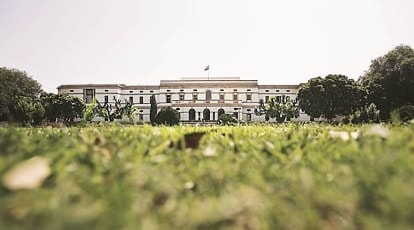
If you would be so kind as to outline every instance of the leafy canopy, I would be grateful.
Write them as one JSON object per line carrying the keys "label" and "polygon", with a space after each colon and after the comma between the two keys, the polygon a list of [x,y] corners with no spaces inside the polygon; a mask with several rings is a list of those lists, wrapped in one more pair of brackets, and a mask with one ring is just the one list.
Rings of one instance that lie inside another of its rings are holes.
{"label": "leafy canopy", "polygon": [[47,120],[53,122],[58,118],[62,119],[66,122],[73,121],[77,118],[82,118],[84,113],[85,105],[83,101],[80,98],[64,94],[58,94],[49,93],[41,95],[40,99],[45,111],[45,116]]}
{"label": "leafy canopy", "polygon": [[16,69],[0,68],[0,121],[12,121],[16,120],[19,115],[17,114],[18,108],[17,108],[19,100],[26,100],[21,97],[28,98],[33,100],[39,96],[42,91],[41,86],[39,83],[27,75],[27,73]]}
{"label": "leafy canopy", "polygon": [[388,119],[392,110],[408,104],[414,105],[414,51],[411,47],[404,45],[400,45],[390,51],[385,55],[372,60],[369,69],[360,80],[367,89],[368,91],[368,102],[372,102],[376,104],[381,111],[380,116],[384,119]]}
{"label": "leafy canopy", "polygon": [[170,125],[168,126],[178,125],[180,121],[180,117],[178,111],[170,107],[165,107],[167,108],[162,108],[157,115],[156,119],[156,123],[162,125]]}
{"label": "leafy canopy", "polygon": [[301,85],[298,93],[299,107],[312,117],[315,118],[323,117],[329,120],[339,115],[347,116],[351,114],[364,105],[365,101],[365,90],[352,79],[350,79],[346,76],[342,75],[328,75],[324,78],[320,77],[311,78],[308,82]]}

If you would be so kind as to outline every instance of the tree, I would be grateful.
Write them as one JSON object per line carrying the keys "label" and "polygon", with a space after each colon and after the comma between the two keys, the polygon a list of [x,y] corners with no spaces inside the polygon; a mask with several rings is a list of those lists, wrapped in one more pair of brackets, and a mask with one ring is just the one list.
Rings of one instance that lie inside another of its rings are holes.
{"label": "tree", "polygon": [[381,110],[380,115],[382,119],[390,119],[390,112],[402,106],[410,104],[414,106],[414,51],[411,47],[404,45],[400,45],[390,51],[386,54],[371,61],[371,64],[368,71],[359,80],[368,89],[368,103],[374,102]]}
{"label": "tree", "polygon": [[54,122],[58,118],[62,119],[66,122],[73,122],[77,118],[82,118],[84,113],[85,105],[83,101],[77,97],[71,96],[64,94],[56,94],[48,93],[46,94],[42,94],[40,98],[42,104],[45,110],[45,116],[48,121]]}
{"label": "tree", "polygon": [[328,75],[324,78],[318,77],[310,79],[307,83],[301,84],[298,93],[299,107],[313,118],[323,117],[329,120],[339,115],[347,116],[353,113],[360,108],[364,106],[366,92],[357,82],[343,75]]}
{"label": "tree", "polygon": [[129,119],[130,122],[133,122],[134,115],[138,113],[137,109],[132,106],[132,103],[125,99],[125,105],[122,105],[121,100],[113,97],[114,102],[114,106],[108,102],[106,102],[102,105],[98,100],[94,99],[92,103],[86,106],[84,114],[84,121],[91,121],[96,116],[102,117],[107,121],[113,122],[116,119],[121,119],[125,117]]}
{"label": "tree", "polygon": [[162,108],[158,114],[157,115],[156,119],[156,123],[162,125],[170,125],[168,126],[178,125],[180,121],[180,119],[178,111],[170,107],[165,107],[167,108]]}
{"label": "tree", "polygon": [[156,124],[157,110],[157,104],[156,100],[155,95],[151,95],[150,100],[150,106],[151,104],[150,111],[150,120],[151,124]]}
{"label": "tree", "polygon": [[44,109],[38,99],[31,99],[27,97],[19,97],[16,104],[12,109],[12,113],[15,114],[14,119],[15,122],[19,122],[22,125],[32,124],[35,125],[40,125],[43,119],[44,111]]}
{"label": "tree", "polygon": [[12,112],[19,110],[15,107],[18,105],[18,101],[23,97],[33,100],[39,96],[42,91],[40,84],[27,75],[27,73],[16,69],[0,68],[0,121],[14,121],[18,114]]}
{"label": "tree", "polygon": [[280,101],[279,99],[278,101],[276,97],[271,97],[268,102],[266,106],[262,100],[259,101],[259,107],[255,109],[255,114],[258,116],[265,115],[266,122],[267,121],[271,119],[276,119],[277,123],[281,123],[285,121],[289,121],[294,118],[297,118],[299,115],[299,109],[295,102],[294,102],[288,97],[283,97]]}

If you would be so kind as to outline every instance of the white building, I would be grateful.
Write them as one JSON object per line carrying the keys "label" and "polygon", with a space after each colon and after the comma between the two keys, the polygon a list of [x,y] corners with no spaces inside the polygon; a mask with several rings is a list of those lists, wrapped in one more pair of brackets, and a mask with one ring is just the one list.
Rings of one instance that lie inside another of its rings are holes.
{"label": "white building", "polygon": [[[278,100],[282,100],[287,97],[295,101],[299,85],[259,85],[257,80],[241,80],[237,77],[228,77],[226,78],[183,78],[180,80],[161,80],[159,85],[134,85],[112,84],[91,84],[69,85],[62,85],[58,87],[58,93],[63,95],[63,93],[79,97],[89,104],[95,98],[100,102],[105,102],[114,103],[113,98],[130,101],[140,112],[136,119],[138,121],[149,122],[150,106],[150,96],[155,95],[158,108],[169,107],[175,108],[180,114],[181,121],[186,122],[211,121],[216,121],[221,114],[228,113],[233,114],[239,119],[246,121],[251,121],[264,120],[264,116],[256,116],[253,111],[258,105],[261,99],[266,102],[270,97],[275,96]],[[306,114],[301,113],[298,120],[305,121],[310,119]]]}

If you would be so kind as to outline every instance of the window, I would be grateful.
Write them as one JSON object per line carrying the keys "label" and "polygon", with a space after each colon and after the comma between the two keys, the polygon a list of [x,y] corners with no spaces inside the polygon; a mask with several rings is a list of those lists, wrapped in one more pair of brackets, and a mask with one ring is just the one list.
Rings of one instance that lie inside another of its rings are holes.
{"label": "window", "polygon": [[107,103],[108,103],[109,100],[107,95],[105,95],[104,98],[104,102]]}
{"label": "window", "polygon": [[290,92],[290,90],[286,90],[286,92]]}
{"label": "window", "polygon": [[167,92],[171,92],[172,91],[168,89]]}
{"label": "window", "polygon": [[222,108],[218,110],[218,119],[221,115],[225,114],[224,108],[223,110]]}
{"label": "window", "polygon": [[269,100],[269,96],[265,96],[265,102],[266,104]]}
{"label": "window", "polygon": [[140,96],[139,99],[139,103],[142,104],[144,103],[144,100],[143,96]]}
{"label": "window", "polygon": [[220,103],[221,101],[223,103],[225,99],[225,96],[222,92],[219,96]]}
{"label": "window", "polygon": [[70,92],[74,92],[74,90],[70,90]]}
{"label": "window", "polygon": [[252,89],[247,89],[248,92],[252,91],[250,90]]}
{"label": "window", "polygon": [[280,92],[281,91],[277,89],[276,92]]}
{"label": "window", "polygon": [[184,92],[184,89],[180,89],[180,92]]}
{"label": "window", "polygon": [[110,91],[106,89],[107,90],[103,90],[106,92]]}
{"label": "window", "polygon": [[143,93],[143,90],[138,91],[141,93]]}
{"label": "window", "polygon": [[178,113],[179,118],[181,119],[181,115],[180,108],[176,108],[176,110]]}
{"label": "window", "polygon": [[132,105],[133,103],[133,97],[131,97],[133,96],[129,97],[129,101]]}
{"label": "window", "polygon": [[247,101],[251,101],[251,94],[247,94],[246,97]]}
{"label": "window", "polygon": [[195,117],[196,113],[194,109],[190,109],[189,112],[189,121],[195,121]]}
{"label": "window", "polygon": [[193,102],[197,101],[198,99],[198,95],[197,94],[193,94]]}
{"label": "window", "polygon": [[210,101],[212,96],[212,92],[209,90],[207,90],[206,93],[206,102],[209,102]]}
{"label": "window", "polygon": [[233,100],[236,101],[238,100],[238,94],[233,94]]}
{"label": "window", "polygon": [[220,92],[223,92],[224,90],[225,89],[220,89]]}
{"label": "window", "polygon": [[276,96],[276,102],[280,103],[281,101],[281,97],[280,96]]}
{"label": "window", "polygon": [[194,92],[197,92],[197,89],[193,89]]}
{"label": "window", "polygon": [[148,91],[151,93],[153,93],[153,90]]}
{"label": "window", "polygon": [[139,120],[142,121],[143,121],[143,114],[139,114]]}
{"label": "window", "polygon": [[207,108],[203,110],[203,120],[208,121],[210,120],[210,110]]}
{"label": "window", "polygon": [[269,92],[269,90],[265,90],[265,92]]}
{"label": "window", "polygon": [[129,93],[133,93],[133,91],[129,91]]}
{"label": "window", "polygon": [[234,92],[237,92],[237,89],[233,89]]}
{"label": "window", "polygon": [[85,89],[84,92],[84,99],[85,103],[89,104],[90,103],[92,102],[95,97],[95,89]]}
{"label": "window", "polygon": [[251,121],[251,114],[249,114],[251,113],[247,114],[247,121]]}
{"label": "window", "polygon": [[180,99],[182,102],[185,98],[183,93],[181,94],[180,95]]}
{"label": "window", "polygon": [[172,95],[168,94],[166,96],[166,103],[171,103],[171,96]]}
{"label": "window", "polygon": [[247,109],[248,112],[252,111],[250,110],[252,109]]}

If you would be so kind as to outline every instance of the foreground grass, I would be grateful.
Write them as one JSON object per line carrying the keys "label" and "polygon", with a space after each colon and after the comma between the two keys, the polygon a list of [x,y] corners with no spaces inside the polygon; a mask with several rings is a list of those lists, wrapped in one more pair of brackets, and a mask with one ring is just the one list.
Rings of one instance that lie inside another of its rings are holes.
{"label": "foreground grass", "polygon": [[[42,156],[49,160],[51,175],[38,187],[33,189],[11,190],[3,183],[0,187],[0,229],[224,229],[414,229],[414,125],[402,126],[349,126],[335,127],[320,125],[290,125],[275,126],[217,127],[101,127],[53,129],[49,128],[0,128],[0,175],[2,179],[18,163],[36,156]],[[198,146],[184,147],[189,145],[183,135],[195,132],[205,132]]]}

